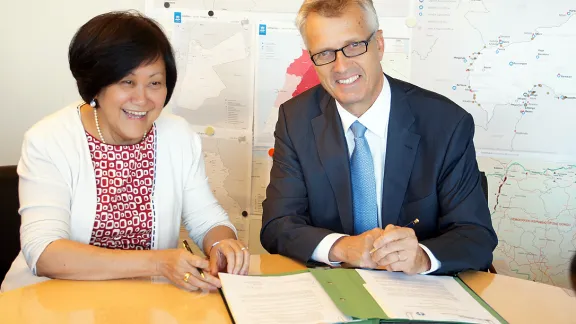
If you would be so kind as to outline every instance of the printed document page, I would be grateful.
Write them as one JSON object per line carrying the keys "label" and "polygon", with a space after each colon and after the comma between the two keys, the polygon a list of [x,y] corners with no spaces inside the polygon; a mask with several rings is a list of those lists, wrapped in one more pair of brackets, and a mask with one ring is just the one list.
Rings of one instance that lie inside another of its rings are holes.
{"label": "printed document page", "polygon": [[307,272],[299,274],[283,276],[240,276],[223,273],[219,274],[226,300],[236,323],[240,324],[275,323],[327,323],[346,322],[352,319],[343,314],[335,305],[311,273]]}
{"label": "printed document page", "polygon": [[406,319],[440,321],[451,321],[475,323],[495,324],[500,322],[493,316],[466,291],[453,277],[443,276],[409,275],[398,272],[363,270],[356,270],[365,282],[365,287],[379,305],[389,317],[397,319]]}

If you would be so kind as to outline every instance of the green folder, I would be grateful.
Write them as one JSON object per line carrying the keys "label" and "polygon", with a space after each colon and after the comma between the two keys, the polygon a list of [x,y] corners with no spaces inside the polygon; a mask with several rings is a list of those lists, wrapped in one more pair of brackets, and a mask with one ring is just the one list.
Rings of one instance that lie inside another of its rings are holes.
{"label": "green folder", "polygon": [[[438,323],[440,322],[400,319],[394,319],[389,317],[380,307],[369,292],[364,287],[365,282],[359,274],[353,269],[342,269],[308,269],[320,284],[341,312],[358,320],[365,320],[358,323],[370,323],[374,324],[379,323]],[[502,323],[508,323],[493,309],[464,283],[459,277],[453,277],[472,297],[498,320]],[[441,322],[444,323],[458,323],[456,322]]]}
{"label": "green folder", "polygon": [[[354,320],[354,323],[363,324],[375,324],[384,323],[388,324],[397,323],[425,323],[429,324],[450,323],[465,323],[463,322],[437,321],[410,319],[406,319],[392,318],[385,313],[364,286],[365,282],[358,272],[354,269],[337,268],[333,269],[319,268],[310,268],[292,272],[272,274],[266,274],[260,276],[288,276],[307,272],[311,273],[340,311]],[[458,277],[452,277],[455,281],[497,320],[501,323],[506,324],[509,323],[493,309],[472,290]],[[225,297],[223,302],[227,303]],[[231,312],[229,317],[233,318]]]}

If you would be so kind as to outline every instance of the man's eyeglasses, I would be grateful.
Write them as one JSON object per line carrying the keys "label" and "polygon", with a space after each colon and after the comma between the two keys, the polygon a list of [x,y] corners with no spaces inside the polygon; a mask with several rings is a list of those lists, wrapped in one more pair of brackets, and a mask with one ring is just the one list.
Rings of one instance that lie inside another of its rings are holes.
{"label": "man's eyeglasses", "polygon": [[339,49],[333,50],[327,50],[311,55],[311,59],[316,66],[320,66],[325,65],[331,63],[335,61],[337,56],[337,52],[341,51],[345,57],[353,57],[361,55],[367,52],[368,48],[368,45],[375,33],[374,31],[367,40],[363,41],[354,42],[343,47]]}

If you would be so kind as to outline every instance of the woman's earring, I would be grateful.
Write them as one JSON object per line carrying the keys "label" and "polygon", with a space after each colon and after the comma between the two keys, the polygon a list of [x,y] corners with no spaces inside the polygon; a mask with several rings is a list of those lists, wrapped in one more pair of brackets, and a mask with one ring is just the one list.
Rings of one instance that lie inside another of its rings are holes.
{"label": "woman's earring", "polygon": [[97,108],[98,104],[96,99],[95,98],[90,101],[90,106],[93,108]]}

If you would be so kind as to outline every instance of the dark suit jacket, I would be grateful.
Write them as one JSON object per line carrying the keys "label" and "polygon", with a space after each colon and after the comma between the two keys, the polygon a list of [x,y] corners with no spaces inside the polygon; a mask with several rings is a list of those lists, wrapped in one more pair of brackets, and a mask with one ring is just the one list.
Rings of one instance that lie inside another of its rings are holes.
{"label": "dark suit jacket", "polygon": [[[436,274],[454,273],[468,269],[487,269],[492,261],[492,252],[497,244],[497,238],[493,228],[487,202],[482,190],[473,141],[474,125],[472,116],[447,98],[387,76],[391,90],[391,101],[382,195],[382,224],[405,225],[417,217],[421,222],[413,227],[420,242],[428,247],[442,265]],[[260,242],[269,253],[278,253],[305,262],[309,260],[315,248],[325,236],[334,232],[353,235],[353,218],[349,159],[346,141],[340,118],[334,100],[320,85],[290,100],[280,107],[275,133],[275,153],[266,199],[263,203],[263,223]]]}

